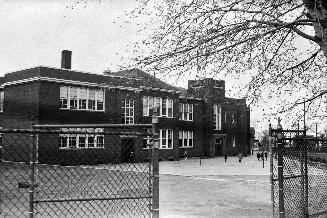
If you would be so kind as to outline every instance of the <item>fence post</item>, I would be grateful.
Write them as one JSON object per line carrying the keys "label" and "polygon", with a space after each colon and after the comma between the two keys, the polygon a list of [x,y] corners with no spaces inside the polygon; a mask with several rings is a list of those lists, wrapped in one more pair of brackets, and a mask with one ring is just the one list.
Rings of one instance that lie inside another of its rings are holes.
{"label": "fence post", "polygon": [[304,216],[305,218],[309,217],[308,202],[308,160],[307,162],[308,156],[308,146],[307,142],[305,142],[304,164],[305,169],[304,167],[305,185],[305,203],[304,201],[305,207],[305,211]]}
{"label": "fence post", "polygon": [[153,217],[155,218],[159,218],[159,139],[158,126],[159,120],[157,116],[157,109],[158,108],[154,107],[152,120],[152,124],[153,144],[153,153],[152,151],[153,156],[152,161],[153,159],[153,199],[152,203]]}
{"label": "fence post", "polygon": [[271,122],[269,125],[269,144],[270,160],[270,180],[271,194],[271,198],[272,212],[273,217],[274,215],[274,189],[273,172],[273,156],[272,139],[272,133]]}
{"label": "fence post", "polygon": [[279,217],[281,218],[285,218],[284,198],[284,188],[283,165],[283,141],[282,127],[280,123],[280,118],[278,118],[277,133],[277,140],[278,158],[278,173],[279,191]]}
{"label": "fence post", "polygon": [[[30,136],[31,140],[30,157],[30,168],[31,172],[30,176],[29,193],[29,217],[32,218],[34,217],[34,197],[35,179],[35,161],[36,157],[35,140],[35,134],[33,131]],[[30,125],[30,129],[33,130],[34,130],[33,122],[31,122]]]}
{"label": "fence post", "polygon": [[[3,154],[4,156],[3,140],[2,141],[3,134],[4,133],[0,132],[0,147],[1,151],[0,150],[1,154],[0,152],[1,157],[0,158],[0,162],[2,162],[4,157]],[[0,131],[4,128],[2,127],[0,127]]]}
{"label": "fence post", "polygon": [[[307,157],[307,145],[305,139],[304,139],[300,141],[301,143],[300,149],[301,149],[300,161],[301,169],[300,168],[301,176],[301,200],[303,217],[307,218],[309,214],[308,211],[308,180]],[[305,136],[305,131],[304,133],[304,138]]]}

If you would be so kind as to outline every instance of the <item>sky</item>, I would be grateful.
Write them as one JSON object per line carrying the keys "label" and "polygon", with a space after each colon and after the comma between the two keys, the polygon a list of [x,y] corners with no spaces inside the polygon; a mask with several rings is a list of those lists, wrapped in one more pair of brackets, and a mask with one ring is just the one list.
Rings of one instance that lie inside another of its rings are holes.
{"label": "sky", "polygon": [[[0,77],[6,73],[41,65],[46,66],[60,68],[61,60],[61,50],[72,50],[72,70],[101,74],[105,70],[119,70],[119,66],[124,65],[124,61],[133,55],[129,52],[133,43],[144,39],[147,35],[146,31],[140,32],[136,31],[139,29],[138,23],[142,23],[142,18],[138,18],[135,22],[125,23],[126,19],[126,11],[132,10],[136,5],[136,0],[88,0],[86,4],[84,0],[76,1],[78,0],[0,0]],[[258,132],[268,128],[267,121],[262,123],[263,107],[258,108],[251,108],[251,125],[261,128]],[[191,79],[188,74],[187,78],[182,78],[177,81],[173,79],[171,81],[165,80],[171,84],[187,88],[187,80]],[[230,79],[224,78],[218,78],[226,80],[226,89],[231,89],[235,82]],[[239,97],[240,94],[235,88],[229,97]]]}
{"label": "sky", "polygon": [[73,0],[7,0],[1,0],[0,5],[0,76],[5,73],[39,65],[43,65],[53,67],[60,67],[61,55],[61,51],[65,49],[72,51],[72,69],[75,70],[96,73],[101,73],[107,69],[115,70],[116,67],[121,64],[120,60],[122,56],[128,56],[123,51],[127,50],[127,46],[135,40],[139,40],[139,36],[136,33],[137,27],[133,24],[122,24],[124,12],[130,10],[136,3],[132,0],[110,0],[100,3],[94,0],[89,0],[87,4],[83,3],[76,4]]}

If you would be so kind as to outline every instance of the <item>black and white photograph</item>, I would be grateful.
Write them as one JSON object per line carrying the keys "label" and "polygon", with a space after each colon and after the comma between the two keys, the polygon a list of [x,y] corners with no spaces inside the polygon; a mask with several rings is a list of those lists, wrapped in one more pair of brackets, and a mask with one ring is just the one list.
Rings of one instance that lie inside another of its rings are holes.
{"label": "black and white photograph", "polygon": [[89,218],[141,218],[145,217],[158,218],[327,218],[327,2],[323,0],[80,0],[0,0],[0,218]]}

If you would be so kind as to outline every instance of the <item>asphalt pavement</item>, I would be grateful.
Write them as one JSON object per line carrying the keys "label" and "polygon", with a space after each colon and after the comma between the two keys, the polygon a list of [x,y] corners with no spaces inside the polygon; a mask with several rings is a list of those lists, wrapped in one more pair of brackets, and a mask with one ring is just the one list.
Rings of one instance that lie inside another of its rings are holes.
{"label": "asphalt pavement", "polygon": [[189,218],[220,217],[224,218],[235,217],[271,217],[269,178],[269,159],[263,163],[262,160],[258,161],[255,155],[244,157],[240,163],[237,157],[228,157],[226,163],[223,157],[205,159],[193,158],[185,160],[175,161],[164,161],[160,162],[160,217],[179,218]]}

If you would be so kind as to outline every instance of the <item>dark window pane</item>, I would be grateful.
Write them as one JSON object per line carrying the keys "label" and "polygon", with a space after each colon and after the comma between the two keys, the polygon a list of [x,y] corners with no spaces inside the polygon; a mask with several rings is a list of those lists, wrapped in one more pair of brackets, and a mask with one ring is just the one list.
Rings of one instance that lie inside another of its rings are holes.
{"label": "dark window pane", "polygon": [[88,147],[94,147],[94,136],[89,136],[88,139]]}

